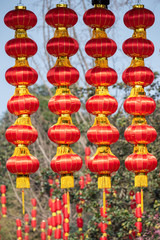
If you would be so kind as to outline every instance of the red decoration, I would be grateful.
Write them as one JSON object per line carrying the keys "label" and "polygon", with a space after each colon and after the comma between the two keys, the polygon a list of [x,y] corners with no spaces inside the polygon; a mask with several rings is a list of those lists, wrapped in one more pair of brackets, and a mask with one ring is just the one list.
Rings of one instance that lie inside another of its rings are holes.
{"label": "red decoration", "polygon": [[36,229],[37,223],[36,219],[37,213],[37,203],[36,199],[31,199],[31,203],[33,207],[32,211],[31,212],[32,219],[31,220],[31,225],[33,229],[34,232]]}
{"label": "red decoration", "polygon": [[25,233],[24,240],[29,240],[29,215],[27,214],[26,213],[24,217],[25,225]]}
{"label": "red decoration", "polygon": [[[51,163],[51,167],[53,171],[58,173],[62,175],[61,180],[61,188],[69,188],[74,187],[74,183],[73,174],[75,171],[79,171],[82,165],[82,159],[76,154],[72,150],[69,145],[74,143],[78,141],[80,137],[80,132],[77,128],[72,122],[71,115],[79,110],[80,106],[80,102],[78,98],[72,95],[70,91],[69,86],[78,81],[79,75],[78,71],[70,64],[69,57],[70,57],[77,53],[79,46],[76,40],[69,36],[67,28],[71,27],[75,25],[78,19],[77,14],[72,10],[68,8],[66,4],[58,4],[56,8],[52,9],[47,13],[45,18],[47,23],[51,26],[56,28],[54,36],[47,44],[47,49],[48,53],[57,58],[56,65],[51,69],[50,69],[47,75],[48,81],[58,87],[55,96],[53,96],[49,102],[48,106],[51,111],[59,116],[58,123],[54,125],[49,129],[48,134],[50,140],[58,144],[57,152],[56,156],[52,159]],[[60,233],[59,229],[55,231],[55,235],[58,237]]]}
{"label": "red decoration", "polygon": [[5,217],[7,216],[7,212],[6,201],[6,186],[5,185],[1,185],[1,189],[0,187],[1,191],[1,202],[2,206],[1,210],[2,212],[2,216]]}
{"label": "red decoration", "polygon": [[69,236],[70,226],[69,226],[70,208],[69,210],[70,206],[68,204],[68,194],[66,193],[64,194],[63,195],[63,212],[62,210],[63,214],[63,240],[68,240]]}
{"label": "red decoration", "polygon": [[16,219],[17,231],[17,240],[22,240],[22,234],[21,225],[22,227],[21,220],[20,219]]}
{"label": "red decoration", "polygon": [[48,218],[48,226],[47,235],[47,239],[51,239],[52,233],[52,218]]}
{"label": "red decoration", "polygon": [[46,240],[47,238],[45,237],[47,237],[45,232],[46,226],[46,222],[43,220],[41,223],[40,227],[41,229],[41,240]]}
{"label": "red decoration", "polygon": [[[32,39],[28,38],[26,30],[33,28],[37,22],[37,18],[33,12],[26,10],[26,6],[17,6],[16,8],[5,15],[4,20],[6,25],[10,28],[15,30],[15,38],[10,40],[6,43],[5,48],[7,54],[15,59],[15,66],[11,68],[6,71],[6,79],[8,83],[16,87],[14,94],[8,102],[7,106],[10,113],[14,114],[19,117],[12,126],[8,128],[6,132],[6,136],[7,140],[16,146],[13,156],[8,160],[6,166],[8,170],[12,173],[17,175],[16,188],[30,188],[29,175],[36,172],[39,167],[39,163],[37,159],[31,155],[28,149],[28,145],[29,145],[36,141],[38,134],[36,130],[32,125],[30,115],[37,111],[39,104],[38,99],[29,93],[28,86],[33,84],[37,81],[38,75],[36,71],[30,67],[28,62],[28,58],[36,54],[37,50],[37,45]],[[24,204],[24,198],[23,200],[23,206]],[[21,196],[24,197],[24,194]]]}
{"label": "red decoration", "polygon": [[54,238],[57,239],[61,239],[61,234],[62,236],[61,229],[61,224],[62,220],[61,211],[62,210],[61,201],[60,199],[56,198],[55,202],[56,208],[56,214],[55,218],[56,224],[56,228],[54,234]]}

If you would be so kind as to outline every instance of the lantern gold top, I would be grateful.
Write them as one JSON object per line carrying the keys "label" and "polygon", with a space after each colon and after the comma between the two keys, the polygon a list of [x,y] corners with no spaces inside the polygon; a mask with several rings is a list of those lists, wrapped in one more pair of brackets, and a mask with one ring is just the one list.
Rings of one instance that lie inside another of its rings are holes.
{"label": "lantern gold top", "polygon": [[67,8],[67,4],[57,4],[56,7],[63,7]]}
{"label": "lantern gold top", "polygon": [[134,5],[133,8],[144,8],[144,5],[136,4],[138,5]]}
{"label": "lantern gold top", "polygon": [[26,6],[21,6],[23,5],[19,6],[15,6],[16,11],[18,9],[26,10]]}
{"label": "lantern gold top", "polygon": [[94,7],[97,8],[106,8],[106,5],[102,4],[95,4]]}

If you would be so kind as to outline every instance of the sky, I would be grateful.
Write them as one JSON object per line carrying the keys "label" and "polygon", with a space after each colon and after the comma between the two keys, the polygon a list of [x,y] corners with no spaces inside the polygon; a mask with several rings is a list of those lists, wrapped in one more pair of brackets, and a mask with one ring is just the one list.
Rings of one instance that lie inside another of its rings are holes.
{"label": "sky", "polygon": [[[14,37],[14,31],[5,26],[4,21],[4,17],[7,12],[13,9],[16,4],[17,6],[18,0],[1,0],[0,23],[1,34],[0,43],[0,119],[4,113],[7,109],[7,102],[14,92],[15,88],[7,83],[5,79],[5,74],[6,70],[14,65],[14,59],[10,57],[6,54],[4,49],[6,42]],[[147,38],[153,42],[155,46],[155,51],[153,55],[145,61],[146,66],[150,67],[153,71],[160,71],[160,50],[159,52],[160,46],[160,0],[142,0],[144,1],[139,1],[140,3],[146,5],[144,6],[154,12],[156,19],[155,24],[151,28],[147,30]],[[131,59],[121,52],[121,47],[124,41],[128,38],[132,36],[133,32],[125,27],[123,23],[123,17],[126,11],[130,9],[130,5],[121,8],[121,13],[119,14],[120,18],[118,18],[116,23],[115,30],[115,40],[118,45],[120,49],[116,54],[115,57],[117,61],[117,70],[123,56],[124,62],[124,69],[130,65]],[[42,33],[38,27],[34,27],[32,30],[28,31],[28,36],[35,40],[38,46],[41,46],[41,35]],[[26,0],[21,1],[27,6],[27,9],[32,10],[38,17],[39,23],[43,16],[40,16],[36,4],[34,4],[34,0],[30,1]],[[132,6],[137,3],[137,0],[131,0],[130,2]],[[58,3],[62,2],[54,0],[55,5],[53,7]],[[38,83],[40,84],[42,83],[39,78]],[[81,28],[80,24],[76,26]],[[63,1],[65,4],[65,0]],[[115,9],[111,9],[112,11]],[[115,14],[116,17],[116,11]]]}

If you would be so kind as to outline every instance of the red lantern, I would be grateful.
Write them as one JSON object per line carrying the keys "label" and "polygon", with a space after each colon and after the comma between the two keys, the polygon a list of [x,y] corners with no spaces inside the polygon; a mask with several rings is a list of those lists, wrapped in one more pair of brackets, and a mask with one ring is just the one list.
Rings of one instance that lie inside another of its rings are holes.
{"label": "red lantern", "polygon": [[68,200],[68,194],[66,193],[64,194],[63,195],[63,238],[64,240],[68,240],[70,228],[69,223],[70,219],[69,221],[70,213],[70,208]]}
{"label": "red lantern", "polygon": [[[69,145],[74,143],[78,141],[80,137],[80,131],[74,126],[72,122],[71,115],[79,110],[80,106],[80,102],[77,97],[73,96],[70,91],[69,86],[78,81],[79,75],[78,71],[70,64],[69,57],[70,57],[77,53],[79,46],[76,40],[69,36],[67,28],[71,27],[75,25],[78,19],[77,14],[72,10],[68,8],[66,4],[58,4],[56,8],[52,9],[47,13],[45,18],[47,23],[51,26],[56,28],[54,36],[47,44],[47,49],[48,53],[57,58],[55,66],[51,69],[49,71],[47,75],[48,81],[58,87],[55,96],[53,96],[49,102],[48,106],[51,111],[59,116],[58,123],[50,128],[48,132],[48,135],[51,140],[59,145],[57,149],[57,153],[55,157],[51,160],[51,166],[52,170],[62,175],[61,180],[61,188],[69,188],[74,187],[73,173],[81,169],[82,163],[82,159],[76,154],[72,150]],[[59,232],[58,229],[55,233],[56,236],[58,236]]]}
{"label": "red lantern", "polygon": [[26,213],[24,217],[25,225],[25,233],[24,240],[29,240],[29,215],[27,214]]}
{"label": "red lantern", "polygon": [[22,234],[21,225],[22,227],[21,220],[20,219],[16,219],[17,231],[17,238],[18,240],[22,240]]}
{"label": "red lantern", "polygon": [[125,100],[124,107],[126,111],[134,116],[133,120],[132,125],[127,128],[125,132],[125,137],[127,141],[135,145],[134,153],[129,156],[126,160],[125,164],[128,170],[136,173],[135,182],[135,187],[148,187],[147,173],[154,170],[157,166],[157,162],[156,158],[152,155],[148,153],[146,145],[156,140],[157,135],[156,130],[151,126],[147,125],[147,120],[146,122],[145,116],[153,113],[156,107],[155,101],[151,98],[146,96],[144,88],[149,85],[153,82],[154,76],[153,72],[148,68],[144,66],[144,58],[148,57],[152,55],[154,51],[154,46],[152,42],[146,39],[146,34],[145,29],[153,25],[154,21],[154,15],[149,9],[145,9],[143,5],[135,5],[133,9],[127,12],[124,17],[124,22],[127,27],[134,29],[134,33],[132,37],[124,42],[123,47],[123,51],[129,56],[133,58],[131,65],[128,69],[124,71],[123,76],[123,80],[127,85],[132,86],[131,95]]}
{"label": "red lantern", "polygon": [[[154,46],[152,42],[146,38],[146,29],[152,26],[155,20],[154,15],[149,9],[145,9],[143,5],[135,5],[132,10],[130,10],[126,13],[124,17],[124,21],[125,25],[129,28],[134,29],[134,33],[132,37],[126,40],[123,44],[123,50],[125,54],[133,58],[130,67],[126,70],[124,72],[122,77],[124,82],[128,85],[132,87],[131,93],[124,103],[124,107],[126,111],[134,116],[132,123],[132,125],[127,128],[125,132],[125,137],[127,141],[135,145],[133,154],[127,157],[125,161],[125,165],[128,170],[135,172],[135,187],[147,187],[148,185],[147,173],[154,170],[157,165],[157,161],[155,157],[148,152],[147,148],[147,144],[155,141],[157,134],[155,129],[147,124],[145,116],[153,113],[156,107],[155,101],[149,97],[147,97],[143,88],[149,85],[153,82],[154,76],[153,72],[148,68],[144,66],[144,58],[150,57],[154,51]],[[137,230],[136,232],[137,236],[141,236],[142,228],[142,224],[141,220],[143,211],[143,191],[141,188],[141,193],[136,193],[136,202],[137,205],[135,213],[137,220],[135,224]],[[131,206],[134,209],[135,203],[132,199]],[[132,239],[132,236],[129,237]]]}
{"label": "red lantern", "polygon": [[51,239],[52,233],[52,218],[48,218],[48,224],[47,237],[49,239]]}
{"label": "red lantern", "polygon": [[[37,22],[37,18],[33,12],[26,10],[26,6],[16,6],[15,9],[6,14],[4,21],[6,25],[10,28],[15,30],[15,38],[7,42],[5,48],[7,54],[15,59],[15,66],[11,68],[6,71],[6,79],[8,83],[16,87],[14,94],[8,102],[7,106],[9,111],[13,114],[17,115],[19,117],[16,121],[6,132],[6,137],[8,141],[16,145],[16,147],[13,156],[8,160],[6,165],[8,170],[12,173],[17,175],[16,188],[30,188],[29,175],[36,172],[39,167],[39,163],[37,159],[31,155],[28,149],[28,145],[36,141],[38,134],[36,130],[32,125],[30,115],[37,111],[39,104],[38,99],[29,93],[28,86],[33,84],[37,81],[38,75],[36,71],[30,67],[28,62],[28,58],[36,54],[37,50],[37,45],[32,39],[28,38],[26,30],[33,28]],[[22,191],[23,195],[21,196],[24,197],[24,192]]]}
{"label": "red lantern", "polygon": [[41,229],[41,240],[46,240],[46,235],[45,230],[46,226],[46,222],[43,220],[41,223],[40,227]]}

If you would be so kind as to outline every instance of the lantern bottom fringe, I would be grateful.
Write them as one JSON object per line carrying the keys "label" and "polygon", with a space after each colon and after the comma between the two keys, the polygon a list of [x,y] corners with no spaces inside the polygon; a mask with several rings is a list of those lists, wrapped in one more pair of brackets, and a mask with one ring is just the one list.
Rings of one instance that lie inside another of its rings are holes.
{"label": "lantern bottom fringe", "polygon": [[16,181],[16,188],[24,188],[22,189],[26,188],[30,188],[30,184],[29,175],[18,175]]}
{"label": "lantern bottom fringe", "polygon": [[137,174],[135,177],[135,187],[148,187],[148,178],[146,174]]}
{"label": "lantern bottom fringe", "polygon": [[111,188],[111,177],[107,175],[101,175],[103,176],[98,176],[98,188],[101,189],[106,189],[104,188],[109,189]]}
{"label": "lantern bottom fringe", "polygon": [[63,175],[65,176],[61,176],[61,187],[62,189],[67,188],[74,188],[74,179],[73,175]]}

